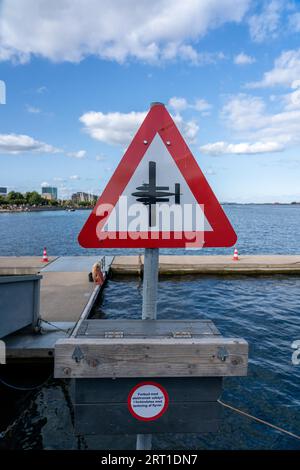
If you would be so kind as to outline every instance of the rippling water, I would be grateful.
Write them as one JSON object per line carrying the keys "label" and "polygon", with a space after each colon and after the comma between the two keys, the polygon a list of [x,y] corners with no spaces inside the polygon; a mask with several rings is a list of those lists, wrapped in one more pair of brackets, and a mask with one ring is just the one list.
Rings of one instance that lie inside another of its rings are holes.
{"label": "rippling water", "polygon": [[[212,319],[223,335],[244,337],[250,344],[250,358],[248,377],[225,379],[222,400],[300,435],[300,366],[293,366],[291,362],[291,342],[300,338],[300,276],[272,276],[250,277],[246,276],[206,277],[186,276],[160,279],[159,287],[158,318],[179,318]],[[118,436],[113,439],[106,436],[100,436],[79,441],[74,435],[72,422],[73,418],[68,387],[61,382],[52,380],[38,391],[27,395],[15,392],[16,416],[9,431],[0,438],[0,446],[12,448],[134,448],[134,436]],[[88,214],[84,211],[73,213],[12,214],[0,215],[0,255],[18,254],[31,255],[40,253],[40,246],[46,245],[51,254],[79,254],[83,252],[76,244],[76,235]],[[300,253],[300,207],[290,206],[227,206],[226,210],[238,233],[240,251],[246,253]],[[162,435],[154,437],[153,448],[161,449],[300,449],[300,442],[227,410],[223,411],[224,420],[218,433],[207,435]],[[140,318],[142,299],[141,282],[137,279],[116,278],[108,282],[99,314],[107,318]],[[227,250],[203,250],[203,254],[210,252],[219,253]],[[1,421],[0,430],[5,429],[9,423]]]}
{"label": "rippling water", "polygon": [[[123,250],[87,250],[80,247],[77,242],[77,236],[89,214],[86,210],[72,212],[61,211],[26,213],[14,213],[0,214],[0,255],[40,255],[43,247],[47,247],[49,255],[73,255],[101,253],[117,254]],[[300,253],[300,205],[225,205],[224,208],[238,236],[238,247],[241,253],[256,254],[274,253],[281,254],[287,254]],[[226,249],[210,249],[200,250],[201,254],[213,254],[232,253],[232,248]],[[164,253],[175,253],[171,250],[160,250]],[[128,255],[139,250],[126,250]],[[187,251],[178,249],[176,253],[187,253]],[[198,254],[194,249],[191,253]]]}

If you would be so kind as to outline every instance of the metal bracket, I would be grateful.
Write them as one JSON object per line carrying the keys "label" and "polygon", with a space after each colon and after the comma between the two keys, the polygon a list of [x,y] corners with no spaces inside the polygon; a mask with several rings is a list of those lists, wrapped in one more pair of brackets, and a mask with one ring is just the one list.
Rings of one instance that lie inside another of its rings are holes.
{"label": "metal bracket", "polygon": [[124,335],[123,331],[105,331],[104,334],[104,338],[123,338],[124,336]]}
{"label": "metal bracket", "polygon": [[180,331],[178,332],[172,332],[173,337],[176,338],[192,338],[192,334],[190,332],[184,331],[180,332]]}
{"label": "metal bracket", "polygon": [[80,361],[84,358],[84,354],[82,352],[79,346],[76,346],[72,355],[72,359],[75,360],[76,363],[80,363]]}
{"label": "metal bracket", "polygon": [[225,362],[227,357],[229,356],[229,354],[226,348],[223,346],[224,347],[219,347],[218,350],[217,355],[218,359],[219,359],[223,362]]}

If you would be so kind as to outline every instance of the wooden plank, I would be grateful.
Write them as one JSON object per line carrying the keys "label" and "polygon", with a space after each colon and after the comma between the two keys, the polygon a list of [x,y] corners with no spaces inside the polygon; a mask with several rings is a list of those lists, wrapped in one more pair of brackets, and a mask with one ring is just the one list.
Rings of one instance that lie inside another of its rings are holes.
{"label": "wooden plank", "polygon": [[175,334],[184,332],[189,333],[194,337],[205,335],[218,335],[220,334],[214,325],[212,321],[208,320],[151,320],[130,320],[126,319],[106,320],[98,320],[86,320],[81,323],[81,328],[77,332],[76,337],[93,337],[104,338],[106,332],[122,332],[124,337],[173,337]]}
{"label": "wooden plank", "polygon": [[[107,379],[75,379],[75,389],[74,400],[76,404],[109,403],[126,403],[130,391],[136,384],[148,379],[144,377],[142,378],[129,378]],[[222,378],[216,377],[194,377],[174,378],[156,377],[155,380],[167,390],[170,402],[190,402],[215,401],[220,397],[222,390]]]}
{"label": "wooden plank", "polygon": [[220,422],[221,406],[215,402],[196,402],[192,404],[178,403],[170,403],[167,411],[158,420],[145,422],[136,419],[129,412],[127,404],[123,403],[106,405],[108,404],[75,405],[75,433],[86,435],[109,434],[137,434],[148,433],[150,434],[168,432],[177,433],[196,433],[217,432]]}
{"label": "wooden plank", "polygon": [[[199,376],[237,376],[246,375],[247,371],[248,351],[248,344],[244,339],[226,338],[215,336],[210,337],[177,339],[178,338],[146,339],[107,339],[73,338],[60,340],[56,343],[55,354],[55,377],[69,378],[74,377],[154,377]],[[76,347],[79,347],[83,358],[77,362],[72,356]],[[227,352],[228,357],[222,359],[222,352]]]}

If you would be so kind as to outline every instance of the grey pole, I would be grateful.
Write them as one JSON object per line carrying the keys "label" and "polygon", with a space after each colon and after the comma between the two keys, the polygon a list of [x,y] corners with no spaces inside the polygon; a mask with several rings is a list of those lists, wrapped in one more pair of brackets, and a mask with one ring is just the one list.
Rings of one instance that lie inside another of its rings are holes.
{"label": "grey pole", "polygon": [[151,450],[152,448],[152,435],[150,434],[137,434],[136,446],[136,450]]}
{"label": "grey pole", "polygon": [[[157,294],[158,280],[159,258],[159,248],[146,248],[144,254],[143,290],[142,319],[145,320],[154,320],[157,316]],[[152,446],[152,434],[137,434],[136,450],[151,450]]]}
{"label": "grey pole", "polygon": [[144,254],[144,261],[143,284],[143,293],[142,316],[142,320],[152,320],[156,319],[157,315],[157,289],[158,285],[159,249],[157,248],[146,248]]}

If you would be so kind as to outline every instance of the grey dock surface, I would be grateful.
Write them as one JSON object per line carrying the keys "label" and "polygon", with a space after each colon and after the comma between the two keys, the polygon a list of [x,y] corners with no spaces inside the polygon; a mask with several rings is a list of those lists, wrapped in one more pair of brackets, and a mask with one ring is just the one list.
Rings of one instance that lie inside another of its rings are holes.
{"label": "grey dock surface", "polygon": [[[159,275],[203,274],[218,274],[222,275],[231,274],[300,274],[300,255],[240,255],[239,261],[233,261],[232,256],[228,255],[173,255],[169,256],[163,255],[159,257]],[[115,256],[111,268],[112,274],[123,275],[140,275],[142,271],[144,261],[142,256]]]}
{"label": "grey dock surface", "polygon": [[42,262],[42,256],[0,256],[0,275],[18,275],[35,274],[37,273],[52,262],[58,258],[56,257],[49,257],[49,262]]}
{"label": "grey dock surface", "polygon": [[[43,263],[40,257],[0,257],[0,275],[29,274],[41,273],[43,277],[41,284],[41,306],[40,311],[43,322],[43,334],[35,334],[27,330],[10,335],[5,338],[8,359],[30,359],[35,360],[53,356],[55,342],[59,339],[69,338],[71,330],[88,325],[86,339],[92,336],[89,323],[81,323],[87,316],[99,291],[99,287],[88,280],[88,274],[91,270],[94,263],[101,260],[100,256],[91,256],[49,257],[49,263]],[[198,255],[167,256],[163,255],[159,259],[159,270],[161,275],[175,275],[194,274],[205,275],[209,274],[224,275],[245,274],[249,275],[296,274],[300,275],[300,255],[240,255],[239,261],[233,261],[231,255],[220,255],[216,256]],[[106,265],[113,275],[141,275],[143,268],[143,256],[105,256]]]}
{"label": "grey dock surface", "polygon": [[[163,255],[159,256],[159,270],[161,275],[192,274],[233,274],[237,273],[254,274],[300,274],[300,255],[247,255],[241,254],[238,261],[233,261],[232,255]],[[49,263],[43,263],[40,257],[0,257],[0,275],[21,274],[34,274],[40,272],[45,276],[48,273],[89,273],[93,264],[101,258],[100,254],[99,256],[77,256],[49,257]],[[112,274],[139,275],[142,273],[144,261],[143,256],[135,255],[129,256],[109,256],[105,257],[111,264],[111,270]]]}
{"label": "grey dock surface", "polygon": [[[13,267],[17,268],[17,274],[24,274],[29,272],[34,273],[39,273],[43,276],[41,282],[40,305],[40,314],[42,321],[42,332],[37,334],[27,329],[19,331],[4,338],[6,345],[8,359],[29,359],[33,360],[49,358],[53,357],[54,345],[58,339],[68,336],[76,325],[83,312],[90,311],[101,287],[89,281],[88,275],[91,271],[94,263],[101,260],[102,256],[85,256],[81,257],[53,257],[49,263],[40,263],[40,258],[32,257],[0,257],[0,275],[10,269],[10,274],[15,274]],[[107,257],[106,264],[108,268],[113,257]]]}

